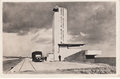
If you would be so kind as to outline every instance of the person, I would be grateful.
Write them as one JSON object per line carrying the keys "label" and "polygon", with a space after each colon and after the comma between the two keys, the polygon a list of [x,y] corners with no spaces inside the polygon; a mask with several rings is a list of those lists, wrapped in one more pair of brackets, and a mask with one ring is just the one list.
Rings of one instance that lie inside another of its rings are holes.
{"label": "person", "polygon": [[45,61],[47,61],[47,57],[45,57]]}
{"label": "person", "polygon": [[61,55],[58,56],[59,60],[60,62],[61,60]]}

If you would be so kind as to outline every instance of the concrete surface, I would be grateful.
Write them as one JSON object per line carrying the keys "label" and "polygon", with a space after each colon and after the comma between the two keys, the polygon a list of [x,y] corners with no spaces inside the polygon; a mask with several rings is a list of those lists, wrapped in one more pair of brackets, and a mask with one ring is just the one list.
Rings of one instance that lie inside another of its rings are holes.
{"label": "concrete surface", "polygon": [[68,62],[57,62],[59,61],[55,62],[33,62],[32,59],[28,58],[26,58],[18,64],[12,69],[8,72],[9,74],[14,73],[54,73],[52,72],[57,73],[57,70],[65,69],[69,69],[84,68],[90,68],[101,67],[99,65],[87,63],[82,63]]}

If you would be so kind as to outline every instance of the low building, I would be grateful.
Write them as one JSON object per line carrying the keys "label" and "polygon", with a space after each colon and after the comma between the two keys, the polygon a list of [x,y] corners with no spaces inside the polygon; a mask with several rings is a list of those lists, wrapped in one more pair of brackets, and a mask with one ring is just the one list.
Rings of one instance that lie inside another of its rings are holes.
{"label": "low building", "polygon": [[103,52],[99,50],[82,50],[80,51],[75,53],[69,56],[64,58],[64,61],[75,62],[87,62],[94,63],[95,61],[95,56],[99,55]]}
{"label": "low building", "polygon": [[47,57],[47,61],[50,62],[54,61],[54,54],[52,53],[48,53]]}

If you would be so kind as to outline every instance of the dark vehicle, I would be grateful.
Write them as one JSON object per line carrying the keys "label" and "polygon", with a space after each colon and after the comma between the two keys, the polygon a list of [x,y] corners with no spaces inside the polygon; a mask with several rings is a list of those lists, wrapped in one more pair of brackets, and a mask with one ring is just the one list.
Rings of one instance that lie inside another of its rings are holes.
{"label": "dark vehicle", "polygon": [[32,53],[32,61],[37,62],[42,62],[44,59],[42,55],[42,52],[40,51],[36,51]]}

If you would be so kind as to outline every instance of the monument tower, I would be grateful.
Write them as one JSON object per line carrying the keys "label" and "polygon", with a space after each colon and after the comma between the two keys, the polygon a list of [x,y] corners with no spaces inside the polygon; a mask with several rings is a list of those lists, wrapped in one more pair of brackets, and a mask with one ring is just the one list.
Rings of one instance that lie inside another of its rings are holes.
{"label": "monument tower", "polygon": [[[54,57],[53,57],[55,61],[60,59],[60,61],[63,60],[70,60],[68,59],[72,60],[87,61],[94,62],[95,56],[101,53],[101,51],[91,50],[93,51],[87,50],[83,50],[79,47],[86,45],[82,43],[68,43],[67,40],[67,10],[66,8],[55,6],[57,7],[53,8],[54,13],[53,20],[53,51]],[[75,59],[76,57],[79,59]],[[62,56],[61,57],[61,58],[58,57]],[[70,59],[73,58],[74,58],[74,59]],[[78,55],[79,53],[79,57]]]}
{"label": "monument tower", "polygon": [[59,47],[58,44],[62,44],[67,43],[67,9],[65,8],[60,7],[56,6],[57,7],[53,8],[54,13],[53,20],[53,45],[54,59],[57,60],[58,60],[58,56],[60,55],[59,51]]}

